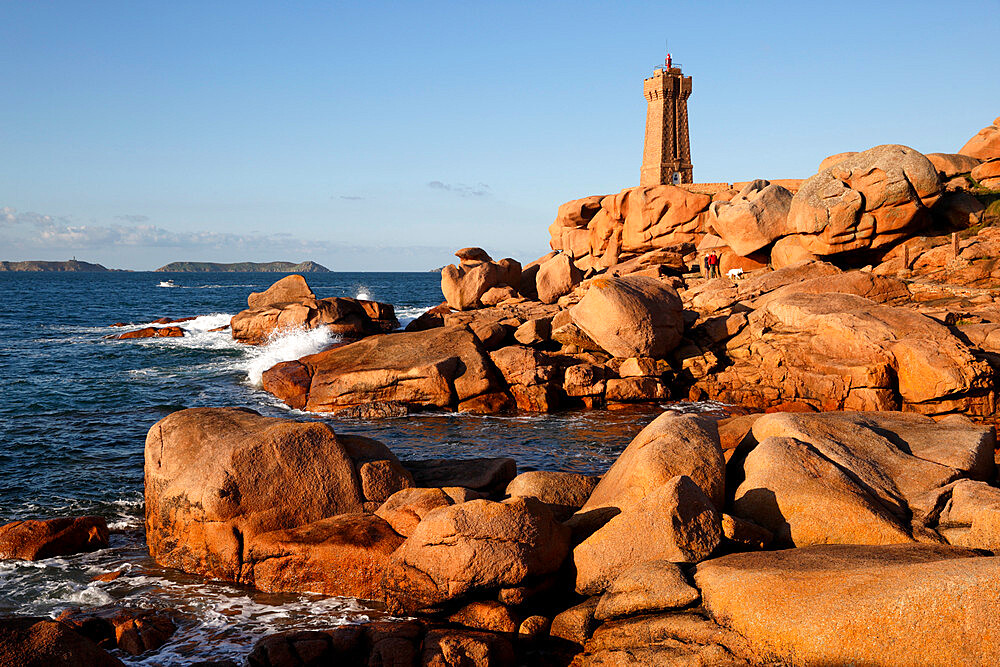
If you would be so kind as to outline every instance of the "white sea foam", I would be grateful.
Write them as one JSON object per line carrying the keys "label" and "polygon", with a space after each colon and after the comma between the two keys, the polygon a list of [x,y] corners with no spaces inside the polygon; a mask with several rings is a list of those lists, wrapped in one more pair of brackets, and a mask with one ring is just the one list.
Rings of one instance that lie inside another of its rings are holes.
{"label": "white sea foam", "polygon": [[340,339],[325,326],[314,329],[287,329],[273,333],[267,343],[257,348],[249,348],[246,358],[239,362],[239,366],[246,370],[248,382],[256,387],[260,385],[263,372],[278,363],[297,359],[321,351]]}
{"label": "white sea foam", "polygon": [[428,307],[419,306],[415,307],[409,306],[400,306],[395,309],[396,316],[401,328],[403,328],[415,319],[427,311]]}

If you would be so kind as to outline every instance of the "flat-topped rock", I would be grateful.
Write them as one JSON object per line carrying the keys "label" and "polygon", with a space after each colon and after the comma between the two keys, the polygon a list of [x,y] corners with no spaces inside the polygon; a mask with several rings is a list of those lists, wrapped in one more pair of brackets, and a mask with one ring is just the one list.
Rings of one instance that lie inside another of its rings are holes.
{"label": "flat-topped rock", "polygon": [[700,564],[694,577],[706,608],[718,622],[742,635],[762,658],[797,664],[834,665],[858,664],[894,666],[929,665],[989,665],[1000,661],[1000,560],[981,557],[971,550],[929,545],[861,546],[849,545],[823,545],[781,551],[729,555]]}
{"label": "flat-topped rock", "polygon": [[290,405],[315,412],[338,412],[360,407],[397,404],[409,409],[443,408],[448,409],[464,409],[464,404],[485,394],[499,393],[504,390],[496,377],[483,345],[467,327],[442,327],[423,331],[374,336],[294,361],[280,363],[263,374],[262,381],[265,388]]}

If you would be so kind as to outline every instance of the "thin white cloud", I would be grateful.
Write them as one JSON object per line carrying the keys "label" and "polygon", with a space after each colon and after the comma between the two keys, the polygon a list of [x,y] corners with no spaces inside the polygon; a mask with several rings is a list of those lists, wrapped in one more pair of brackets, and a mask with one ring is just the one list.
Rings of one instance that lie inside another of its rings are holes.
{"label": "thin white cloud", "polygon": [[126,214],[116,216],[116,219],[121,220],[132,223],[141,223],[149,221],[150,218],[147,216],[139,214]]}
{"label": "thin white cloud", "polygon": [[490,186],[484,183],[479,183],[474,186],[458,183],[447,183],[435,180],[427,183],[428,188],[445,191],[466,197],[483,197],[491,195],[491,191]]}
{"label": "thin white cloud", "polygon": [[[105,248],[112,247],[258,249],[294,250],[321,249],[331,245],[325,242],[300,239],[286,233],[268,234],[237,234],[206,231],[178,232],[149,224],[80,224],[68,217],[57,217],[29,212],[20,212],[10,207],[1,207],[0,222],[4,224],[6,242],[28,248]],[[149,217],[140,215],[124,215],[115,218],[135,222],[145,222]]]}

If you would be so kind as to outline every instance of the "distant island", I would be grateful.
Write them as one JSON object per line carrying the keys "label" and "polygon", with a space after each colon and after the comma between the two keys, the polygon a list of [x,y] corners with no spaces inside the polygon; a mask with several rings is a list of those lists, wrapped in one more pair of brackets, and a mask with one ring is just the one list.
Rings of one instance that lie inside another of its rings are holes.
{"label": "distant island", "polygon": [[0,261],[0,272],[12,271],[17,272],[109,272],[110,270],[102,265],[75,260],[61,261],[46,261],[29,260],[16,262]]}
{"label": "distant island", "polygon": [[313,261],[308,261],[297,263],[276,261],[263,263],[249,262],[227,263],[203,262],[173,262],[157,269],[156,272],[260,272],[283,273],[315,273],[330,272],[329,269]]}

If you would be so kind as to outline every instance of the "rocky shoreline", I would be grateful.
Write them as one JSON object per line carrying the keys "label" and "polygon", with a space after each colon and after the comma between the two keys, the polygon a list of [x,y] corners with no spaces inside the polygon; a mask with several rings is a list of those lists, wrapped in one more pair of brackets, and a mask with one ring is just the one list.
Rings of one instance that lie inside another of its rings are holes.
{"label": "rocky shoreline", "polygon": [[[741,407],[729,416],[662,414],[637,435],[603,476],[518,470],[512,458],[402,461],[383,442],[338,432],[330,423],[271,418],[241,408],[189,408],[163,418],[149,430],[145,448],[145,527],[150,556],[161,565],[270,592],[306,591],[372,600],[400,619],[264,637],[246,659],[255,667],[327,664],[390,665],[903,665],[994,664],[999,661],[1000,497],[994,429],[1000,361],[1000,306],[995,299],[1000,257],[1000,122],[999,118],[956,154],[927,155],[894,144],[828,158],[810,179],[701,192],[698,186],[650,186],[565,203],[550,229],[553,252],[527,265],[466,247],[441,275],[444,302],[400,331],[391,305],[353,299],[317,299],[301,276],[291,276],[248,298],[248,309],[232,317],[230,336],[252,346],[285,329],[327,327],[343,339],[327,351],[275,365],[263,374],[263,387],[291,407],[342,418],[382,419],[430,409],[477,413],[536,412],[706,398]],[[58,620],[0,618],[0,663],[31,655],[40,664],[121,664],[103,648],[142,654],[169,640],[171,619],[82,609]],[[0,528],[0,557],[31,559],[101,547],[100,518],[10,524]],[[726,277],[707,279],[698,270],[707,251],[719,254]]]}

